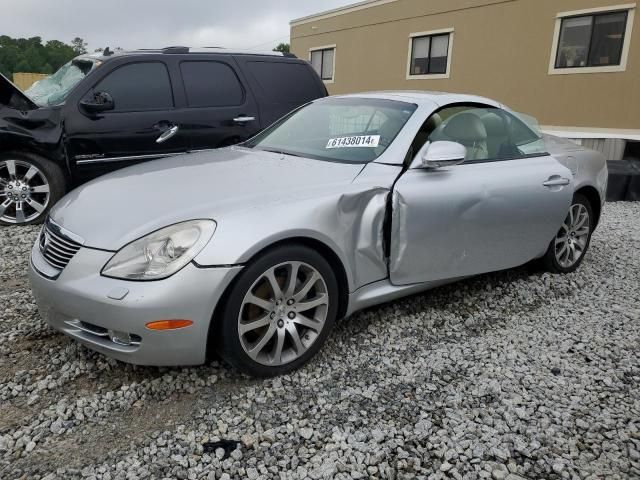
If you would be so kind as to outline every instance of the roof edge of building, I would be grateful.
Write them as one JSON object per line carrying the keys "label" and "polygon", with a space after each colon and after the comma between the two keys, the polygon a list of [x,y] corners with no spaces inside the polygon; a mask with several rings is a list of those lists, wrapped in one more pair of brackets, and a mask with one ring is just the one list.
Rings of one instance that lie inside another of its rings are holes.
{"label": "roof edge of building", "polygon": [[290,26],[295,26],[305,24],[313,21],[317,21],[345,14],[378,6],[398,1],[399,0],[365,0],[355,3],[349,4],[344,6],[303,17],[298,18],[290,21]]}
{"label": "roof edge of building", "polygon": [[630,141],[640,141],[640,129],[608,128],[575,127],[567,126],[561,126],[541,125],[539,129],[544,133],[564,138],[583,139],[620,139]]}

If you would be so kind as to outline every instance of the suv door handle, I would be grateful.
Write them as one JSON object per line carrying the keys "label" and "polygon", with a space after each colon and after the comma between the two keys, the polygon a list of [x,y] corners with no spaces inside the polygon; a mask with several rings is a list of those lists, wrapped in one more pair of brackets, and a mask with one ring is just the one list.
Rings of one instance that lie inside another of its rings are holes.
{"label": "suv door handle", "polygon": [[548,187],[568,186],[571,182],[569,179],[558,176],[553,176],[543,183],[543,186]]}
{"label": "suv door handle", "polygon": [[179,128],[179,126],[175,125],[173,125],[162,133],[156,140],[156,143],[159,144],[163,143],[173,137],[178,132]]}
{"label": "suv door handle", "polygon": [[238,123],[246,123],[250,122],[255,121],[255,117],[248,116],[244,115],[241,114],[240,116],[233,119],[233,122]]}

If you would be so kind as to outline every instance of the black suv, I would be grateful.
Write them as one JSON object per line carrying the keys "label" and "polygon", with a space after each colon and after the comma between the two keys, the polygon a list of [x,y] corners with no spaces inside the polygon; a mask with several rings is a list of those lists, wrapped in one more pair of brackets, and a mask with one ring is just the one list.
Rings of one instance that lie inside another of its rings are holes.
{"label": "black suv", "polygon": [[97,176],[136,163],[176,154],[231,145],[245,140],[298,106],[327,95],[325,86],[310,64],[290,54],[242,52],[211,48],[197,49],[171,47],[159,50],[145,50],[80,56],[65,65],[52,76],[38,82],[24,93],[0,74],[0,225],[30,224],[42,221],[50,207],[70,189]]}

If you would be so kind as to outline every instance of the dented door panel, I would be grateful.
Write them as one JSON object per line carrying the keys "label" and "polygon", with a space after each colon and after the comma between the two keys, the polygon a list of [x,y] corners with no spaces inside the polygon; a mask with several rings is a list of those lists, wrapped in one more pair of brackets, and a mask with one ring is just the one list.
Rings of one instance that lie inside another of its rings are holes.
{"label": "dented door panel", "polygon": [[550,156],[534,158],[460,165],[440,170],[411,169],[400,178],[394,191],[390,259],[390,279],[393,284],[401,285],[467,276],[519,266],[533,259],[544,251],[562,223],[570,204],[573,192],[573,184],[561,187],[545,187],[542,183],[555,176],[572,180],[571,172]]}

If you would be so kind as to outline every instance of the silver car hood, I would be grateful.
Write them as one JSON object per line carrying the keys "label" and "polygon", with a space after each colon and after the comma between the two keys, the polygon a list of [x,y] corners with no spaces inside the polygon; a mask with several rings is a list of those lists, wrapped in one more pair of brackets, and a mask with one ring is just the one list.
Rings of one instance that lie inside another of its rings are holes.
{"label": "silver car hood", "polygon": [[117,250],[132,241],[165,226],[192,219],[214,219],[219,225],[229,215],[240,210],[248,210],[268,204],[290,202],[316,195],[323,195],[339,186],[351,184],[364,165],[329,162],[289,156],[237,147],[183,155],[157,160],[123,169],[99,178],[74,190],[64,197],[51,211],[52,220],[85,240],[85,246],[109,250]]}

